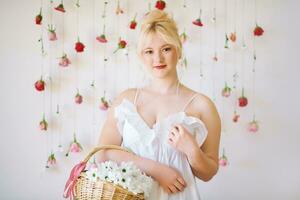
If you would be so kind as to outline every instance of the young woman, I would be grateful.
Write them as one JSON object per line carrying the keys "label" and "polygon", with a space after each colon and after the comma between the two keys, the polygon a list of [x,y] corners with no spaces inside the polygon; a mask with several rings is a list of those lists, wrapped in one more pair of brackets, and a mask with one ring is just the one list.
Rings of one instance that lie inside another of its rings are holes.
{"label": "young woman", "polygon": [[120,145],[131,150],[134,154],[112,150],[104,151],[99,160],[132,161],[143,171],[155,179],[156,183],[149,199],[156,200],[174,199],[179,200],[197,200],[201,198],[197,189],[195,177],[207,182],[218,172],[218,156],[221,124],[219,116],[215,106],[209,98],[186,87],[178,80],[177,63],[181,56],[182,47],[175,22],[164,11],[154,10],[146,15],[142,24],[138,45],[138,54],[152,78],[151,83],[143,88],[129,89],[125,91],[118,96],[110,109],[99,140],[99,145],[109,144]]}

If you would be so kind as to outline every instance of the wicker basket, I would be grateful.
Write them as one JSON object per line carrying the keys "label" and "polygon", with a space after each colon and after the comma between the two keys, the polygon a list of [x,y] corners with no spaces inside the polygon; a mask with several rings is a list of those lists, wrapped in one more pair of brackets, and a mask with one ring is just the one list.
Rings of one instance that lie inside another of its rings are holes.
{"label": "wicker basket", "polygon": [[[74,195],[76,200],[143,200],[145,199],[143,194],[135,194],[122,187],[109,182],[100,180],[94,181],[89,180],[84,170],[87,163],[92,156],[98,151],[112,149],[124,151],[129,152],[119,146],[111,145],[105,145],[98,147],[94,148],[83,161],[79,164],[77,166],[81,164],[80,173],[76,176],[72,175],[76,166],[75,166],[71,173],[69,181],[73,176],[73,183],[71,179],[71,191],[67,192],[71,195],[64,197],[70,197],[71,200]],[[66,185],[65,191],[69,187]]]}

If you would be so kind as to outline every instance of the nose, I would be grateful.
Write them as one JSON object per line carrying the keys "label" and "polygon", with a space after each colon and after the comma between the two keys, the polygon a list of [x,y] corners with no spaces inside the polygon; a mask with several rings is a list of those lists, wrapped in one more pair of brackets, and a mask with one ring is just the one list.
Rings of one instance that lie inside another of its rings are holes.
{"label": "nose", "polygon": [[164,59],[164,58],[161,51],[158,51],[154,53],[154,62],[158,64],[163,63]]}

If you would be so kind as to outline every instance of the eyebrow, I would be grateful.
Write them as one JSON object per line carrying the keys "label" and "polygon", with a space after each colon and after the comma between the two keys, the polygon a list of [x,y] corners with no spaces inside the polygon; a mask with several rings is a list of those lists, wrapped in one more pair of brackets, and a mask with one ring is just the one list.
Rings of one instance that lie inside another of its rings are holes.
{"label": "eyebrow", "polygon": [[[169,44],[165,44],[161,46],[160,49],[165,47],[166,46],[172,46]],[[152,47],[148,47],[144,49],[142,50],[154,49]]]}

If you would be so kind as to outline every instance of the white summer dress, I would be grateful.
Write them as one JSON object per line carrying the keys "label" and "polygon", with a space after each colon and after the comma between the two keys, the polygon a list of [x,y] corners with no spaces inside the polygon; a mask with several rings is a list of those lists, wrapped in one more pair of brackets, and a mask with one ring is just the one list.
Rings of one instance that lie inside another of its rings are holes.
{"label": "white summer dress", "polygon": [[161,188],[157,182],[155,182],[154,186],[149,198],[146,200],[200,200],[200,195],[197,189],[195,176],[193,174],[186,156],[182,153],[178,151],[168,144],[168,135],[172,125],[180,123],[193,135],[200,146],[204,143],[208,132],[203,122],[199,119],[195,117],[189,116],[185,113],[185,109],[196,96],[195,94],[186,104],[181,111],[170,115],[154,124],[152,129],[149,127],[137,111],[136,102],[138,91],[137,91],[133,103],[125,98],[115,109],[115,117],[117,120],[117,126],[123,140],[122,146],[134,152],[135,154],[145,158],[151,159],[177,169],[181,174],[186,182],[187,186],[184,191],[173,194],[168,194]]}

